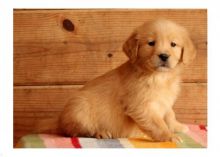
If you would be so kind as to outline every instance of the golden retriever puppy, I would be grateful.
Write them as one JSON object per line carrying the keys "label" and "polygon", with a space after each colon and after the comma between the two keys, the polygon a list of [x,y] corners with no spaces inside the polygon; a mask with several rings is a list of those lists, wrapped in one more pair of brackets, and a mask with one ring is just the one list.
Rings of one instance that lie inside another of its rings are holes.
{"label": "golden retriever puppy", "polygon": [[195,58],[196,52],[195,48],[186,30],[181,26],[171,21],[164,19],[157,20],[145,23],[134,31],[123,45],[123,50],[129,59],[128,61],[117,68],[85,84],[86,85],[74,93],[72,98],[67,104],[61,114],[58,121],[58,126],[61,132],[68,136],[85,136],[101,138],[115,138],[138,137],[144,135],[156,141],[167,141],[176,140],[175,132],[182,132],[187,130],[187,127],[176,120],[174,112],[172,108],[180,90],[180,74],[182,65],[188,63]]}

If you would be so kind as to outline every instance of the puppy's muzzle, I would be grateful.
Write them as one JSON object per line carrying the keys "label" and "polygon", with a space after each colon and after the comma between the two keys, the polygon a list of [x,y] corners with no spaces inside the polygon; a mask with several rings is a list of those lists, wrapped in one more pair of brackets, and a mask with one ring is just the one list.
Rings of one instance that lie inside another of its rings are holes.
{"label": "puppy's muzzle", "polygon": [[158,55],[161,61],[166,62],[168,60],[169,56],[167,54],[163,53],[162,53]]}

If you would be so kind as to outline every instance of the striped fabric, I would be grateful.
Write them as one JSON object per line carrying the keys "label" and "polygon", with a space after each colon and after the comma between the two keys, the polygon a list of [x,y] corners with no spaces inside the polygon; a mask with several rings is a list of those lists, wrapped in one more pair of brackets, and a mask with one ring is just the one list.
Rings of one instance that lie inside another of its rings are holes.
{"label": "striped fabric", "polygon": [[182,138],[183,142],[182,143],[164,142],[150,142],[143,139],[122,138],[116,139],[104,139],[71,137],[73,138],[64,137],[56,135],[42,134],[33,134],[27,135],[21,138],[18,143],[17,142],[16,148],[206,148],[207,146],[207,127],[206,127],[202,125],[188,125],[190,130],[186,133],[185,134],[181,133],[177,133]]}

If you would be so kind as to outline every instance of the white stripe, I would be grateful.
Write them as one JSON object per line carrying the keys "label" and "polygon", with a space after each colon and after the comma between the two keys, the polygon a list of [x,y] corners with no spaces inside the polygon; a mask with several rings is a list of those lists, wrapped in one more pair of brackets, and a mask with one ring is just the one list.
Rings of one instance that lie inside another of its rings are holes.
{"label": "white stripe", "polygon": [[133,148],[135,147],[131,144],[127,138],[120,138],[118,139],[121,144],[126,148]]}
{"label": "white stripe", "polygon": [[79,138],[79,142],[83,149],[84,148],[99,148],[99,146],[97,144],[97,139],[93,138]]}

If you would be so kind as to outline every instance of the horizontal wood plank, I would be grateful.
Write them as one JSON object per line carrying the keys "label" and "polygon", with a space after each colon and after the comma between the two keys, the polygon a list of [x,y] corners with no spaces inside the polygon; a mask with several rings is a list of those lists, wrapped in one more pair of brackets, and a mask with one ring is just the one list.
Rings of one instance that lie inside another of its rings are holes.
{"label": "horizontal wood plank", "polygon": [[[14,87],[14,138],[15,142],[22,136],[26,134],[31,133],[34,124],[40,119],[44,119],[53,117],[59,114],[65,104],[72,95],[72,92],[82,86],[27,86],[25,87]],[[206,83],[182,83],[182,91],[174,107],[176,113],[177,119],[183,122],[188,123],[203,124],[207,124],[207,94]]]}
{"label": "horizontal wood plank", "polygon": [[[118,66],[127,60],[122,50],[122,45],[133,30],[135,28],[144,22],[160,17],[168,18],[177,22],[184,26],[189,30],[193,40],[197,47],[198,53],[196,60],[190,66],[186,67],[183,76],[183,82],[207,82],[207,14],[206,10],[189,9],[179,10],[172,10],[168,9],[164,10],[122,10],[114,9],[96,10],[91,9],[87,10],[14,10],[14,85],[35,85],[64,84],[80,84],[92,79]],[[70,32],[64,29],[62,23],[64,19],[69,19],[74,25],[74,31]]]}

